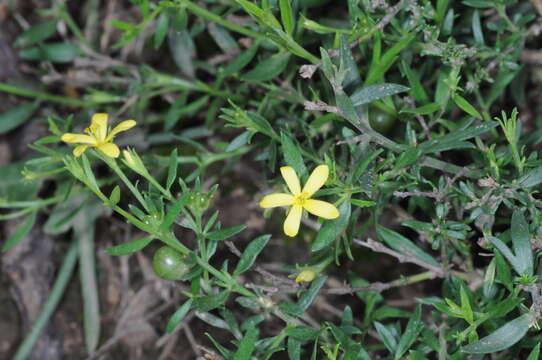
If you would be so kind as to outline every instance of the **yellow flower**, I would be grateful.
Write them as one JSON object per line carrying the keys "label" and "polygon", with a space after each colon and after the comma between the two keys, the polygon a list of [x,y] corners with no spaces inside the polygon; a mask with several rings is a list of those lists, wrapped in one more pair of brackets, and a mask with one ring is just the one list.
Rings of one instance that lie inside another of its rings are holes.
{"label": "yellow flower", "polygon": [[78,158],[89,146],[97,148],[106,155],[110,157],[116,158],[119,156],[120,152],[119,148],[113,143],[113,139],[116,134],[128,130],[136,125],[135,120],[127,120],[122,122],[110,131],[108,133],[108,114],[104,113],[95,113],[92,117],[90,126],[84,130],[88,135],[68,133],[62,135],[61,140],[67,143],[78,143],[83,144],[78,146],[73,150],[73,154]]}
{"label": "yellow flower", "polygon": [[288,166],[280,168],[281,173],[291,193],[292,194],[280,193],[271,194],[264,197],[260,202],[261,208],[270,208],[280,206],[291,206],[283,227],[285,234],[291,237],[297,236],[301,220],[303,209],[314,215],[327,219],[333,219],[339,217],[339,210],[332,204],[324,201],[311,199],[311,196],[323,186],[327,179],[329,174],[329,169],[327,165],[320,165],[314,169],[303,189],[301,189],[300,182],[293,168]]}
{"label": "yellow flower", "polygon": [[309,270],[304,270],[298,274],[298,275],[295,280],[296,283],[305,282],[311,282],[315,279],[317,274],[315,271],[308,269]]}

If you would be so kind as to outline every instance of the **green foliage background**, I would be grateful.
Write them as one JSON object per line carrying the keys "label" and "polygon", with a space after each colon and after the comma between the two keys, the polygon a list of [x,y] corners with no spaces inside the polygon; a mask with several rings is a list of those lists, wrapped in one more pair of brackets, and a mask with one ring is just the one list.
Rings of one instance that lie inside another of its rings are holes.
{"label": "green foliage background", "polygon": [[[542,164],[538,157],[540,138],[538,51],[541,21],[533,2],[512,0],[414,1],[239,0],[169,1],[133,0],[126,3],[137,15],[130,19],[103,19],[105,3],[87,1],[93,18],[79,19],[67,3],[55,2],[14,43],[20,58],[36,67],[41,75],[62,74],[59,79],[76,90],[76,95],[61,95],[45,84],[0,83],[0,91],[31,99],[0,115],[0,135],[15,131],[26,122],[47,120],[50,134],[31,144],[32,158],[1,167],[0,219],[23,218],[22,224],[3,242],[3,252],[22,242],[33,226],[43,226],[44,232],[72,241],[40,324],[26,337],[15,357],[24,359],[53,311],[78,260],[84,297],[84,326],[87,351],[94,354],[106,340],[100,332],[94,241],[95,220],[108,215],[123,218],[146,235],[120,244],[106,251],[112,256],[126,256],[137,251],[150,252],[158,242],[178,251],[174,278],[187,284],[182,300],[161,331],[174,331],[191,311],[209,327],[230,333],[228,342],[198,333],[198,341],[214,345],[218,358],[243,359],[539,359],[542,293],[539,276]],[[278,168],[288,164],[305,181],[314,167],[327,163],[331,176],[318,194],[338,207],[342,215],[334,220],[306,220],[295,244],[303,255],[296,263],[280,263],[281,271],[266,268],[266,261],[282,262],[272,251],[288,252],[292,242],[280,230],[285,213],[280,209],[265,211],[266,227],[252,230],[248,222],[225,227],[220,224],[229,214],[217,212],[213,201],[225,178],[242,178],[250,212],[262,213],[256,204],[263,195],[285,189]],[[94,112],[109,112],[114,119],[135,118],[139,127],[118,137],[118,146],[134,148],[141,158],[138,170],[93,150],[76,159],[58,137],[85,127]],[[99,42],[102,23],[113,25],[117,43],[104,49]],[[283,273],[295,275],[304,269],[318,273],[313,283],[298,284]],[[318,301],[333,307],[334,317],[314,309]],[[398,297],[408,303],[406,310],[390,304]],[[38,191],[49,185],[53,194],[38,197]],[[412,297],[404,290],[423,283]],[[256,235],[245,242],[247,230]]]}

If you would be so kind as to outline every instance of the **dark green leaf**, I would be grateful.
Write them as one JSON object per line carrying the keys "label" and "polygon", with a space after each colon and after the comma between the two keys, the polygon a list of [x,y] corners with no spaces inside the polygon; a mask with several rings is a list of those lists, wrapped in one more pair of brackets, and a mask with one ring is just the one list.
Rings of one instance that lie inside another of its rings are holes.
{"label": "dark green leaf", "polygon": [[241,256],[239,261],[234,271],[233,275],[238,275],[246,271],[252,266],[260,252],[263,250],[271,236],[272,235],[263,235],[253,240],[247,247]]}
{"label": "dark green leaf", "polygon": [[312,303],[327,280],[327,276],[320,276],[312,282],[308,290],[303,293],[298,301],[296,305],[298,306],[300,310],[305,311]]}
{"label": "dark green leaf", "polygon": [[197,309],[201,312],[208,312],[225,304],[230,294],[229,290],[224,290],[219,293],[210,295],[201,296],[194,298],[194,302]]}
{"label": "dark green leaf", "polygon": [[358,106],[370,103],[376,100],[399,93],[404,92],[409,90],[409,88],[402,85],[390,83],[382,83],[384,84],[379,84],[363,87],[357,90],[351,95],[351,99],[354,106]]}
{"label": "dark green leaf", "polygon": [[29,48],[20,51],[19,55],[22,59],[36,61],[48,61],[60,63],[67,63],[71,61],[81,53],[77,46],[67,43],[49,43],[46,44]]}
{"label": "dark green leaf", "polygon": [[256,44],[235,58],[229,63],[224,68],[220,75],[223,77],[226,77],[238,72],[243,69],[247,65],[248,65],[253,58],[256,53],[258,49],[258,44]]}
{"label": "dark green leaf", "polygon": [[177,148],[175,148],[171,153],[169,159],[169,163],[168,174],[166,184],[166,189],[169,190],[175,181],[177,177],[177,166],[178,168],[177,159]]}
{"label": "dark green leaf", "polygon": [[147,246],[154,239],[151,237],[145,237],[135,240],[129,242],[114,246],[105,250],[109,255],[119,256],[128,255],[141,250]]}
{"label": "dark green leaf", "polygon": [[464,346],[462,350],[468,353],[481,354],[494,353],[508,348],[512,346],[522,339],[527,332],[534,317],[529,313],[527,313],[507,323],[489,335],[474,343]]}
{"label": "dark green leaf", "polygon": [[453,100],[462,110],[466,112],[470,115],[479,119],[483,119],[480,113],[465,99],[459,95],[454,93]]}
{"label": "dark green leaf", "polygon": [[38,42],[45,40],[50,37],[56,32],[57,20],[55,19],[42,22],[32,26],[27,30],[25,30],[22,34],[18,36],[13,45],[17,47],[22,47],[32,45]]}
{"label": "dark green leaf", "polygon": [[534,349],[531,352],[527,359],[528,360],[538,360],[539,358],[540,348],[540,344],[542,343],[538,343]]}
{"label": "dark green leaf", "polygon": [[531,276],[533,275],[533,257],[531,243],[531,237],[528,225],[522,212],[517,210],[512,214],[511,227],[511,234],[514,252],[518,265],[522,270],[521,273]]}
{"label": "dark green leaf", "polygon": [[340,216],[335,219],[326,221],[317,234],[316,238],[311,246],[311,251],[317,251],[322,249],[326,247],[330,244],[341,235],[344,230],[348,224],[350,218],[351,212],[351,206],[349,201],[344,201],[339,207]]}
{"label": "dark green leaf", "polygon": [[25,220],[13,233],[9,235],[7,239],[3,245],[1,251],[3,252],[7,251],[20,242],[30,231],[34,225],[36,220],[37,210],[27,215]]}
{"label": "dark green leaf", "polygon": [[246,229],[246,225],[239,225],[228,228],[217,230],[207,234],[206,238],[212,241],[220,241],[231,237],[239,233],[245,229]]}
{"label": "dark green leaf", "polygon": [[240,341],[239,346],[232,359],[235,360],[250,360],[251,356],[254,351],[258,337],[258,329],[252,324],[247,330],[244,336]]}
{"label": "dark green leaf", "polygon": [[283,53],[274,55],[266,59],[261,62],[254,68],[245,74],[240,78],[244,81],[255,82],[259,82],[268,81],[273,79],[280,75],[284,70],[289,61],[291,54],[289,53]]}
{"label": "dark green leaf", "polygon": [[166,331],[169,333],[173,332],[173,331],[178,324],[183,320],[192,307],[192,299],[188,299],[182,306],[178,308],[175,312],[170,318],[168,322],[166,327]]}
{"label": "dark green leaf", "polygon": [[396,353],[397,345],[397,340],[394,336],[392,332],[384,325],[376,321],[375,320],[374,325],[379,335],[387,349],[393,354]]}
{"label": "dark green leaf", "polygon": [[157,20],[156,25],[153,41],[154,41],[154,48],[157,49],[161,46],[167,34],[169,22],[169,17],[166,12],[162,12],[159,16]]}
{"label": "dark green leaf", "polygon": [[422,250],[416,245],[408,239],[396,232],[392,230],[385,228],[381,226],[377,226],[377,234],[393,249],[405,255],[414,256],[423,261],[427,263],[436,266],[440,265],[435,261],[433,257]]}
{"label": "dark green leaf", "polygon": [[304,163],[303,158],[300,151],[298,147],[292,140],[289,135],[282,131],[281,136],[282,152],[284,156],[285,161],[287,165],[292,167],[296,172],[299,178],[303,178],[307,174],[307,170]]}
{"label": "dark green leaf", "polygon": [[520,185],[527,187],[531,187],[536,186],[542,183],[542,166],[533,169],[528,173],[521,177],[518,181]]}
{"label": "dark green leaf", "polygon": [[10,110],[0,114],[0,134],[3,134],[12,130],[19,126],[28,120],[37,108],[39,104],[37,101],[33,103],[28,103],[20,105]]}
{"label": "dark green leaf", "polygon": [[401,359],[402,357],[411,346],[418,337],[419,334],[423,328],[423,323],[421,320],[421,305],[418,305],[415,310],[408,323],[404,333],[403,333],[397,346],[394,359],[397,360]]}

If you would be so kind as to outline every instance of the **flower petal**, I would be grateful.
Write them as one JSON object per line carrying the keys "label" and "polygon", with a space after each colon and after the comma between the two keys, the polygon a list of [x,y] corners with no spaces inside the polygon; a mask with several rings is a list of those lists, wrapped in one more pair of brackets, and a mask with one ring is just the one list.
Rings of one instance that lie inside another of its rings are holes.
{"label": "flower petal", "polygon": [[96,144],[96,141],[94,137],[87,135],[68,133],[66,133],[61,136],[61,141],[68,143],[75,143],[92,144]]}
{"label": "flower petal", "polygon": [[293,195],[298,195],[301,191],[300,182],[298,177],[295,171],[292,167],[286,166],[280,168],[281,173],[289,189]]}
{"label": "flower petal", "polygon": [[327,165],[318,165],[313,171],[309,177],[302,191],[302,192],[307,194],[308,197],[310,197],[323,186],[327,179],[329,174],[329,169]]}
{"label": "flower petal", "polygon": [[292,195],[283,193],[276,193],[274,194],[267,195],[263,197],[259,204],[263,208],[271,208],[281,206],[286,206],[294,204],[294,198]]}
{"label": "flower petal", "polygon": [[283,226],[283,229],[286,235],[293,237],[297,235],[300,225],[303,208],[301,205],[295,205],[291,207]]}
{"label": "flower petal", "polygon": [[337,218],[340,214],[337,208],[331,203],[319,200],[309,199],[305,201],[303,206],[308,212],[319,217],[326,219],[333,219]]}
{"label": "flower petal", "polygon": [[103,143],[97,146],[100,151],[101,151],[106,155],[113,158],[117,158],[119,156],[120,152],[119,148],[115,144],[110,142],[111,143]]}
{"label": "flower petal", "polygon": [[101,142],[105,141],[107,134],[107,130],[108,114],[106,113],[97,113],[92,116],[91,123],[91,132],[94,133],[99,142]]}
{"label": "flower petal", "polygon": [[136,121],[132,120],[127,120],[122,122],[114,128],[112,130],[107,136],[106,140],[109,141],[113,139],[114,135],[115,135],[120,132],[126,131],[130,129],[136,125]]}
{"label": "flower petal", "polygon": [[75,157],[79,157],[89,146],[90,145],[79,145],[73,150],[73,154]]}

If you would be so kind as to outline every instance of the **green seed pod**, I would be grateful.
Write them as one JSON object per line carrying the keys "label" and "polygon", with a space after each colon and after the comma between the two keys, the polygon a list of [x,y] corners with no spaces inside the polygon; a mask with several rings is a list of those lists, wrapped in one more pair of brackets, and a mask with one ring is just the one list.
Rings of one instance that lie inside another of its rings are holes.
{"label": "green seed pod", "polygon": [[391,114],[373,106],[370,108],[369,115],[369,121],[372,128],[376,131],[380,133],[385,134],[389,132],[392,128],[397,118],[392,114]]}
{"label": "green seed pod", "polygon": [[168,280],[181,280],[190,271],[190,267],[186,260],[185,256],[172,248],[167,246],[162,246],[154,253],[153,260],[153,268],[156,274],[161,278]]}
{"label": "green seed pod", "polygon": [[198,213],[203,213],[206,211],[210,204],[210,198],[208,194],[200,192],[195,191],[190,193],[188,198],[187,205],[193,212]]}

